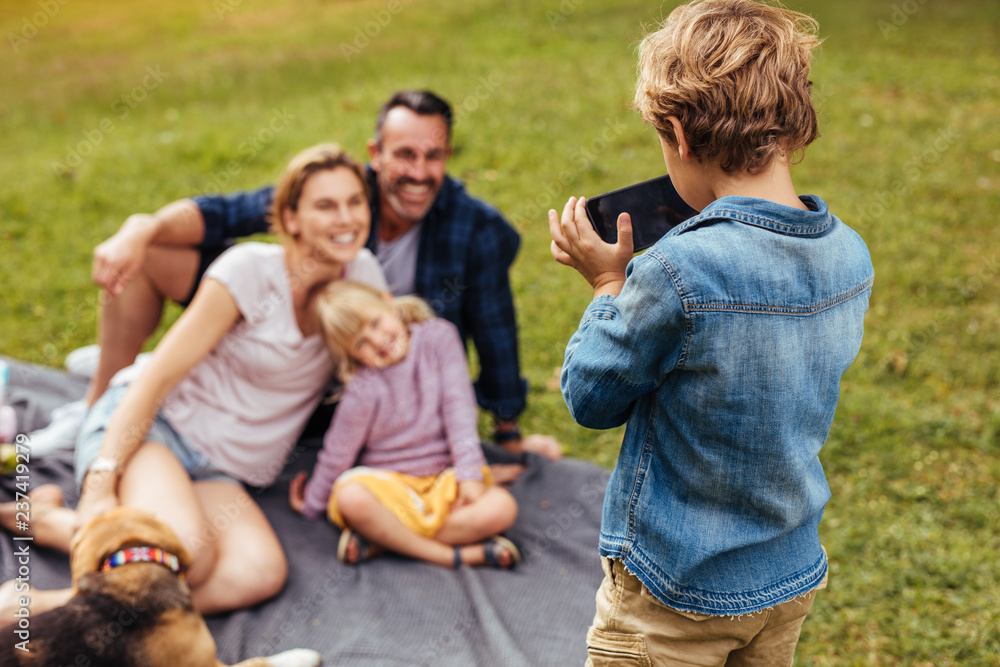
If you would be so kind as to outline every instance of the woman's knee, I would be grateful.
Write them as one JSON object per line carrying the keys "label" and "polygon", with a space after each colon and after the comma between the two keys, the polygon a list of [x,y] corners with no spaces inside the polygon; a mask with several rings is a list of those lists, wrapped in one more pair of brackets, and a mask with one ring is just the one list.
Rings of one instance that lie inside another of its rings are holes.
{"label": "woman's knee", "polygon": [[258,597],[257,601],[262,601],[270,598],[281,592],[287,582],[289,570],[287,559],[283,551],[279,548],[276,553],[268,554],[260,560],[254,569],[254,576],[250,579]]}
{"label": "woman's knee", "polygon": [[202,526],[201,532],[195,531],[179,535],[181,542],[190,555],[192,564],[187,575],[191,584],[196,585],[205,579],[215,569],[215,565],[218,558],[218,535],[213,533],[210,526]]}
{"label": "woman's knee", "polygon": [[218,579],[217,583],[228,589],[238,601],[233,607],[249,606],[268,599],[280,593],[287,581],[289,572],[288,562],[280,543],[269,535],[255,535],[244,533],[240,546],[229,544],[221,553],[211,576]]}
{"label": "woman's knee", "polygon": [[288,564],[281,544],[264,514],[240,486],[227,482],[203,481],[195,485],[211,540],[209,544],[217,553],[210,578],[214,584],[208,588],[225,599],[231,596],[237,601],[231,608],[249,605],[271,597],[282,590],[288,576]]}

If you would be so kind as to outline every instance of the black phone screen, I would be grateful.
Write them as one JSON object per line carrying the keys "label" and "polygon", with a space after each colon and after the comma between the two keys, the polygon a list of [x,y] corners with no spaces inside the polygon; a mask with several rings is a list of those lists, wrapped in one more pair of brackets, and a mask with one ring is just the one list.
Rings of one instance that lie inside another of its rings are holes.
{"label": "black phone screen", "polygon": [[627,212],[631,217],[633,233],[633,249],[636,253],[652,245],[671,229],[682,222],[697,214],[696,210],[687,205],[677,192],[667,174],[653,179],[590,198],[586,204],[587,214],[595,230],[604,241],[610,243],[617,243],[617,219],[620,213]]}

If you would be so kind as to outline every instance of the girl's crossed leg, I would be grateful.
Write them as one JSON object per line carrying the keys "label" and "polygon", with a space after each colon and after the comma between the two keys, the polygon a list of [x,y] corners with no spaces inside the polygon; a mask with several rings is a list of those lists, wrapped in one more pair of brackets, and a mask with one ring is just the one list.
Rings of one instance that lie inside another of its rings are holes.
{"label": "girl's crossed leg", "polygon": [[[347,526],[361,535],[374,545],[400,554],[446,567],[453,567],[456,563],[456,546],[461,562],[468,565],[481,565],[487,562],[484,542],[510,528],[516,519],[518,510],[516,501],[507,490],[496,486],[487,487],[484,493],[470,503],[456,508],[450,512],[443,525],[433,537],[422,536],[408,526],[361,482],[347,482],[337,487],[334,491],[336,505]],[[514,564],[514,554],[502,548],[496,558],[500,567],[509,567]],[[356,542],[346,556],[347,562],[356,562],[360,556]]]}

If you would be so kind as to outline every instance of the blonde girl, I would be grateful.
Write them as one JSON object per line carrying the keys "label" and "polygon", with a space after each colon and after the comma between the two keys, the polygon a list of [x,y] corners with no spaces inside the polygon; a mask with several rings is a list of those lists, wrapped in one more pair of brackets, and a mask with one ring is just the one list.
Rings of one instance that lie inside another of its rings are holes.
{"label": "blonde girl", "polygon": [[369,287],[342,280],[324,289],[317,303],[321,326],[340,378],[345,381],[343,393],[309,482],[303,473],[292,482],[290,504],[309,519],[317,519],[325,513],[343,530],[338,547],[339,559],[353,565],[385,550],[448,567],[477,564],[510,569],[521,560],[515,544],[498,535],[512,526],[517,516],[517,503],[507,490],[491,484],[477,431],[477,407],[469,377],[465,353],[456,327],[446,320],[435,318],[427,305],[413,296],[393,299]]}

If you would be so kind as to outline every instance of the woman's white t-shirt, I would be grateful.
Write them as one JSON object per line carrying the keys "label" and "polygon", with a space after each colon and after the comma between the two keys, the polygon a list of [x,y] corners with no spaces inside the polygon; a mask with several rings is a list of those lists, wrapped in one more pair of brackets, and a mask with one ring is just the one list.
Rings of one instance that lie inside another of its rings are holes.
{"label": "woman's white t-shirt", "polygon": [[[233,296],[242,317],[203,360],[169,393],[160,409],[171,425],[223,472],[253,485],[267,486],[275,480],[330,379],[333,368],[329,352],[319,334],[304,338],[297,324],[283,245],[252,242],[237,244],[221,255],[207,270],[204,278],[216,280]],[[355,260],[346,266],[344,277],[387,291],[386,280],[373,254],[362,248]]]}

